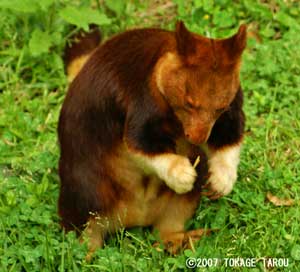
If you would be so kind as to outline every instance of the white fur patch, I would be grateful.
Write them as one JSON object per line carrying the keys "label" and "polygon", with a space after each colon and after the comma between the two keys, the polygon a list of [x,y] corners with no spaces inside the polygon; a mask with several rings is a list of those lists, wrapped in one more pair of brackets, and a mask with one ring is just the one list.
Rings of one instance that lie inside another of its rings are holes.
{"label": "white fur patch", "polygon": [[138,155],[138,159],[145,167],[146,171],[150,169],[161,179],[166,183],[166,185],[179,194],[187,193],[192,190],[197,175],[196,171],[193,167],[189,160],[185,157],[178,155],[168,153],[170,154],[165,154],[149,157]]}
{"label": "white fur patch", "polygon": [[223,149],[211,152],[209,158],[209,162],[208,160],[209,166],[210,176],[209,181],[211,189],[217,193],[224,195],[229,194],[232,190],[237,178],[237,169],[239,162],[239,158],[241,146],[240,144],[224,148]]}

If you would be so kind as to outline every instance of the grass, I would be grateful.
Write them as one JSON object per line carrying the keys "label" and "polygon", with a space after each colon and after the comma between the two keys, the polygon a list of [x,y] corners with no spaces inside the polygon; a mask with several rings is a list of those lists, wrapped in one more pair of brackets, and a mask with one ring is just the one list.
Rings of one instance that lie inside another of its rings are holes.
{"label": "grass", "polygon": [[[123,1],[99,1],[100,8],[110,21],[103,21],[102,27],[105,36],[136,26],[158,25],[171,29],[177,17],[183,19],[191,30],[208,35],[222,37],[234,31],[240,23],[247,22],[251,31],[247,50],[244,55],[241,79],[244,90],[247,124],[238,180],[233,192],[227,197],[214,201],[203,198],[194,218],[186,225],[190,228],[198,227],[219,228],[219,232],[203,238],[195,247],[195,253],[188,249],[177,256],[171,256],[155,250],[151,246],[156,236],[146,229],[124,230],[108,240],[105,248],[97,251],[95,259],[90,263],[85,262],[86,245],[80,243],[72,232],[65,234],[60,227],[57,212],[57,202],[59,183],[57,172],[58,149],[56,131],[59,111],[66,92],[66,80],[61,59],[62,48],[69,33],[69,22],[56,15],[66,7],[73,5],[71,1],[39,1],[47,8],[26,6],[27,0],[21,5],[9,6],[8,1],[0,1],[0,191],[0,271],[187,271],[185,263],[187,257],[216,258],[245,257],[256,258],[288,258],[289,267],[264,267],[260,260],[255,268],[224,267],[199,268],[199,271],[300,271],[300,172],[300,41],[299,32],[300,10],[298,1],[237,1],[232,5],[227,1],[132,1],[118,7],[114,6]],[[295,205],[278,207],[266,199],[267,191],[280,198],[294,199]],[[39,38],[36,44],[34,36],[43,37],[43,44]],[[90,1],[82,1],[86,7]],[[76,25],[76,18],[72,18],[72,23]],[[32,35],[36,29],[42,30]]]}

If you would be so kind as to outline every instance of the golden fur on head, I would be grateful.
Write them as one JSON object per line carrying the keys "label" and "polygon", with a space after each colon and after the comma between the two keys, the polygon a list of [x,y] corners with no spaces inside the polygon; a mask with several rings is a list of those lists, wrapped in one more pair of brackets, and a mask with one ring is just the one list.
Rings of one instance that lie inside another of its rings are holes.
{"label": "golden fur on head", "polygon": [[237,33],[230,38],[213,40],[196,34],[190,33],[182,23],[178,23],[176,28],[177,50],[173,52],[166,53],[158,62],[154,73],[158,89],[164,96],[183,125],[184,131],[186,136],[192,143],[199,144],[206,141],[215,122],[222,113],[227,110],[230,104],[233,100],[239,88],[239,72],[241,55],[246,45],[246,28],[243,24]]}

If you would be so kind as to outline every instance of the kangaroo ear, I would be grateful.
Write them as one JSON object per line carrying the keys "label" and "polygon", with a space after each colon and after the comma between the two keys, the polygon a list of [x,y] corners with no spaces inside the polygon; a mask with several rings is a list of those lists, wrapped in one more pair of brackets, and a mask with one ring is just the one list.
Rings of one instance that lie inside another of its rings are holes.
{"label": "kangaroo ear", "polygon": [[175,37],[176,35],[177,50],[180,55],[185,56],[192,54],[196,52],[196,42],[191,32],[188,31],[188,30],[182,21],[177,21],[176,26]]}
{"label": "kangaroo ear", "polygon": [[229,38],[224,40],[228,53],[231,58],[236,58],[240,57],[243,51],[246,47],[247,41],[247,26],[244,24],[242,24],[239,28],[238,32],[236,34]]}

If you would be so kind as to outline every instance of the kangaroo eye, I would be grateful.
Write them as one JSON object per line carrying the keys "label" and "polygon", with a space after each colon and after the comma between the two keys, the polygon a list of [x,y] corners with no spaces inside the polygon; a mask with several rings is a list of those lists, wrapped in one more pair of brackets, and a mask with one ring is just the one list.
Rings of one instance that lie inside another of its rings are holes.
{"label": "kangaroo eye", "polygon": [[194,107],[193,103],[189,101],[186,101],[185,103],[185,107],[189,109],[193,109]]}
{"label": "kangaroo eye", "polygon": [[219,113],[223,113],[225,110],[225,108],[219,108],[221,109],[217,109],[216,112]]}
{"label": "kangaroo eye", "polygon": [[218,114],[220,114],[224,113],[224,112],[229,110],[231,108],[229,107],[222,107],[224,108],[220,108],[216,110],[217,115]]}

